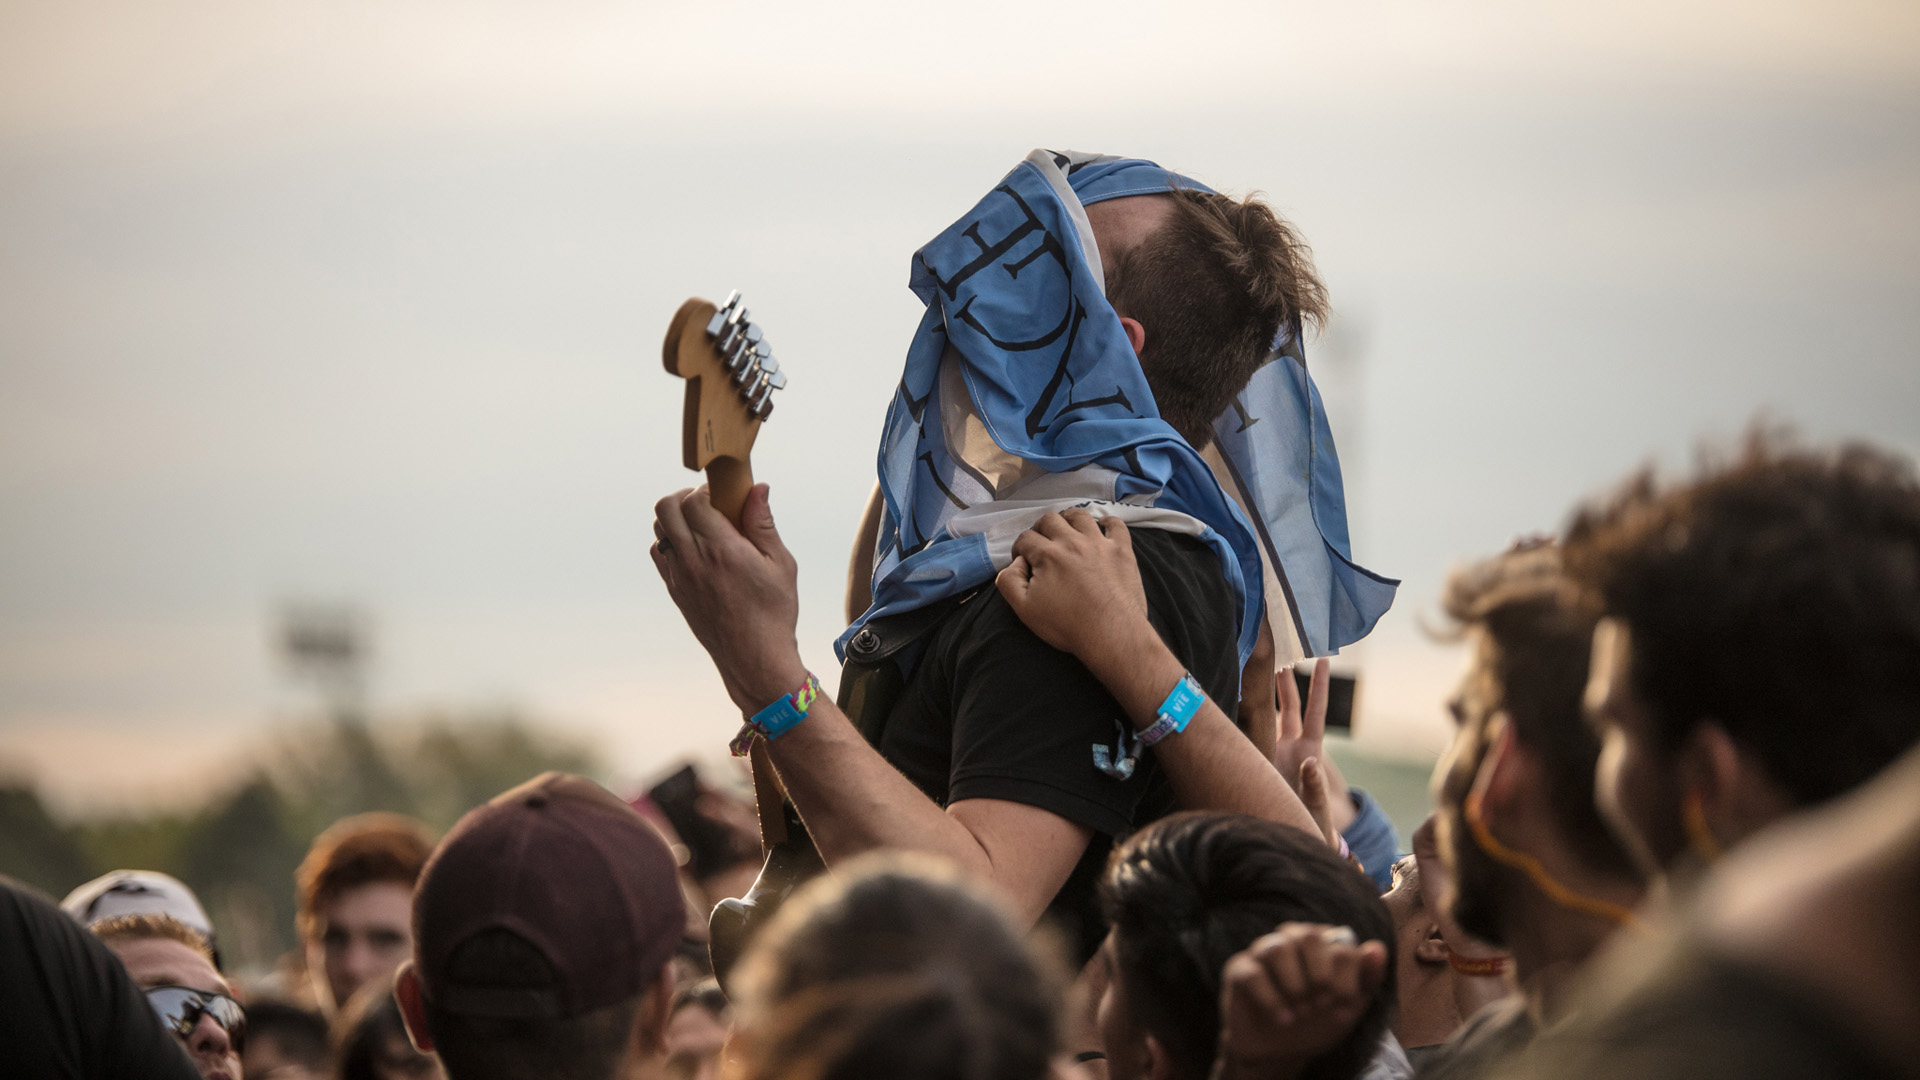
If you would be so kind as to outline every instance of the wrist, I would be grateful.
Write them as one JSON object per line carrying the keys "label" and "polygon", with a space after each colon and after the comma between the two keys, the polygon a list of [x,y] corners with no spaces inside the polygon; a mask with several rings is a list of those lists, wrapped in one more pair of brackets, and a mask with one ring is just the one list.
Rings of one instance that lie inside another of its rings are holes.
{"label": "wrist", "polygon": [[1161,660],[1180,666],[1146,618],[1140,618],[1097,635],[1081,655],[1075,655],[1103,685],[1115,690],[1140,677],[1143,672],[1154,669]]}
{"label": "wrist", "polygon": [[792,693],[809,678],[810,672],[799,658],[797,646],[791,655],[783,657],[775,663],[763,665],[750,674],[730,681],[730,696],[744,717],[749,717],[781,698]]}

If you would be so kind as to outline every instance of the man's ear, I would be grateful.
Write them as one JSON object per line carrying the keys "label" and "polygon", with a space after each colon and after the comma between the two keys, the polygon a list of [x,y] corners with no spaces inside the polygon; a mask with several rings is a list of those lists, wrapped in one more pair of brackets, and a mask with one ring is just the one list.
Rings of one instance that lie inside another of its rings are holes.
{"label": "man's ear", "polygon": [[671,1014],[676,982],[674,962],[670,959],[663,966],[654,984],[645,992],[636,1015],[631,1045],[637,1060],[648,1060],[665,1054],[665,1036]]}
{"label": "man's ear", "polygon": [[1445,964],[1449,962],[1450,951],[1442,938],[1430,930],[1415,947],[1415,957],[1419,962],[1429,964]]}
{"label": "man's ear", "polygon": [[1702,822],[1723,846],[1735,844],[1793,809],[1793,800],[1774,782],[1758,759],[1736,742],[1718,721],[1708,720],[1697,725],[1679,749],[1677,765],[1683,798],[1697,799]]}
{"label": "man's ear", "polygon": [[1528,808],[1523,805],[1537,765],[1530,753],[1518,743],[1513,724],[1507,713],[1499,712],[1488,719],[1485,735],[1488,745],[1475,778],[1475,786],[1481,791],[1481,810],[1492,824],[1497,824],[1517,813],[1526,813]]}
{"label": "man's ear", "polygon": [[398,970],[395,977],[394,994],[410,1039],[417,1050],[424,1054],[434,1052],[434,1044],[426,1022],[422,992],[414,962],[408,959]]}
{"label": "man's ear", "polygon": [[1144,347],[1146,340],[1146,332],[1144,327],[1139,321],[1126,316],[1120,316],[1119,320],[1126,334],[1130,344],[1137,357],[1143,354]]}
{"label": "man's ear", "polygon": [[1171,1056],[1156,1035],[1148,1033],[1143,1036],[1146,1061],[1146,1069],[1144,1073],[1146,1080],[1173,1080],[1178,1074]]}

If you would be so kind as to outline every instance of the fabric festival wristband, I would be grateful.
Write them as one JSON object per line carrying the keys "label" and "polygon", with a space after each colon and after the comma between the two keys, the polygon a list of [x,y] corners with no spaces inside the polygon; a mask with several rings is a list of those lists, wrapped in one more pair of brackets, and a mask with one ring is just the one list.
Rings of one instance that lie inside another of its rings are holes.
{"label": "fabric festival wristband", "polygon": [[813,673],[808,673],[804,682],[797,690],[776,700],[747,719],[730,746],[734,756],[746,756],[753,735],[758,734],[770,740],[777,738],[803,721],[820,694],[820,685]]}
{"label": "fabric festival wristband", "polygon": [[1484,977],[1499,976],[1505,972],[1508,964],[1508,959],[1504,957],[1471,958],[1462,956],[1449,949],[1448,961],[1451,968],[1455,971],[1467,976]]}
{"label": "fabric festival wristband", "polygon": [[1205,699],[1205,693],[1189,672],[1183,674],[1182,678],[1159,707],[1156,722],[1138,735],[1137,741],[1140,746],[1152,746],[1168,736],[1185,730]]}

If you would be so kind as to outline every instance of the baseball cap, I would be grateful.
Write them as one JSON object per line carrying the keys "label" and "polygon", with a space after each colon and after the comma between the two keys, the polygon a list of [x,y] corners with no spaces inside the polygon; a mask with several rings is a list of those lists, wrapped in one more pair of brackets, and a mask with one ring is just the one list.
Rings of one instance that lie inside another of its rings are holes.
{"label": "baseball cap", "polygon": [[[510,1018],[567,1018],[634,997],[653,986],[678,945],[686,920],[675,860],[663,839],[624,802],[587,778],[550,771],[500,795],[462,817],[430,857],[416,887],[413,909],[415,959],[425,999],[436,1008],[463,1015]],[[467,951],[505,931],[537,951],[548,971],[529,981],[523,964],[491,978]]]}
{"label": "baseball cap", "polygon": [[61,903],[60,908],[84,926],[90,927],[107,919],[130,915],[164,915],[201,934],[211,942],[213,935],[212,925],[205,910],[191,889],[177,879],[160,872],[122,869],[113,871],[75,888]]}

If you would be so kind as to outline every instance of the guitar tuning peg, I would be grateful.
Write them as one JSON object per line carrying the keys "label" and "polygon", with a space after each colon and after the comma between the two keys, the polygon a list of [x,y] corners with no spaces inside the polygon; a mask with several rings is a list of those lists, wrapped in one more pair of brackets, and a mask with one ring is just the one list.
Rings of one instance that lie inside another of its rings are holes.
{"label": "guitar tuning peg", "polygon": [[770,402],[773,388],[769,380],[762,377],[755,385],[752,392],[747,396],[748,408],[750,413],[756,416],[764,416],[763,410]]}
{"label": "guitar tuning peg", "polygon": [[725,302],[718,307],[706,326],[706,333],[709,338],[716,338],[729,323],[731,315],[741,299],[741,293],[736,289],[730,291]]}
{"label": "guitar tuning peg", "polygon": [[760,327],[756,324],[747,324],[744,332],[747,341],[757,344],[761,342],[764,336]]}
{"label": "guitar tuning peg", "polygon": [[774,373],[779,371],[779,365],[776,359],[769,354],[758,357],[758,365],[761,370],[770,374]]}
{"label": "guitar tuning peg", "polygon": [[788,380],[784,373],[779,371],[773,371],[768,374],[767,381],[769,390],[776,390],[783,389],[787,386]]}

